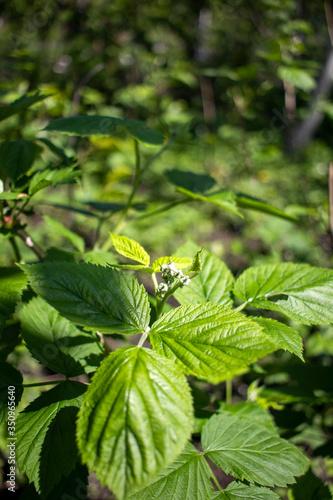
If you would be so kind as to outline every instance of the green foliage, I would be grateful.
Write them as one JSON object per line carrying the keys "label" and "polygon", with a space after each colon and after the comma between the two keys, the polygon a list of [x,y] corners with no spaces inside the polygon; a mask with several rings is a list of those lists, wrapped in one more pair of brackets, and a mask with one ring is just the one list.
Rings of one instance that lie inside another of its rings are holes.
{"label": "green foliage", "polygon": [[138,285],[136,280],[115,270],[87,263],[73,264],[64,262],[60,263],[55,262],[42,265],[38,264],[21,266],[25,271],[34,290],[52,306],[59,310],[61,314],[76,324],[105,333],[114,333],[133,334],[145,331],[149,323],[149,314],[148,297],[143,287]]}
{"label": "green foliage", "polygon": [[95,472],[102,483],[108,485],[120,499],[126,498],[131,489],[143,485],[177,456],[184,446],[192,428],[191,398],[189,388],[185,380],[178,372],[172,363],[152,351],[137,347],[127,347],[109,355],[96,373],[79,414],[78,429],[78,443],[84,462]]}

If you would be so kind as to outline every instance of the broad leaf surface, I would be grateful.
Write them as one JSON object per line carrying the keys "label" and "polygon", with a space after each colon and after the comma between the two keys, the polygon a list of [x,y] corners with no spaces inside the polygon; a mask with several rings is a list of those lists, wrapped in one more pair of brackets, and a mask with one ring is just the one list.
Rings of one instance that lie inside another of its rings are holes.
{"label": "broad leaf surface", "polygon": [[146,487],[129,496],[130,500],[196,500],[211,499],[212,487],[210,480],[210,473],[204,458],[196,448],[192,444],[188,443],[185,449],[177,458],[174,462]]}
{"label": "broad leaf surface", "polygon": [[150,332],[149,340],[156,351],[175,362],[188,374],[193,374],[202,379],[215,383],[228,379],[237,374],[242,373],[248,369],[248,365],[269,352],[275,351],[276,347],[262,330],[260,326],[243,315],[231,310],[225,306],[208,303],[200,305],[181,306],[165,314],[157,321],[153,325]]}
{"label": "broad leaf surface", "polygon": [[304,474],[308,466],[308,460],[296,447],[287,441],[278,437],[276,433],[257,422],[228,412],[218,415],[214,415],[204,426],[202,434],[202,443],[204,454],[226,473],[232,475],[237,479],[244,480],[266,486],[285,486],[290,483],[294,483],[297,476]]}
{"label": "broad leaf surface", "polygon": [[298,479],[295,485],[292,485],[289,492],[289,500],[332,500],[332,495],[327,485],[325,485],[321,479],[315,476],[310,468],[306,474]]}
{"label": "broad leaf surface", "polygon": [[68,320],[64,318],[52,307],[46,302],[42,298],[38,297],[33,299],[18,312],[22,327],[22,336],[29,350],[35,358],[50,369],[67,377],[74,377],[85,373],[89,373],[96,370],[102,361],[104,356],[100,340],[96,334],[89,333],[81,331]]}
{"label": "broad leaf surface", "polygon": [[114,254],[110,252],[95,250],[90,250],[92,251],[85,252],[82,256],[82,260],[85,262],[104,266],[117,264],[118,262]]}
{"label": "broad leaf surface", "polygon": [[146,145],[159,145],[163,143],[164,137],[162,133],[154,130],[147,129],[144,123],[138,120],[126,119],[122,119],[113,117],[93,115],[79,115],[72,117],[55,119],[48,124],[44,130],[53,131],[57,131],[68,135],[87,136],[95,135],[96,136],[107,136],[113,134],[118,128],[122,128],[128,130],[130,134],[140,142]]}
{"label": "broad leaf surface", "polygon": [[262,425],[263,425],[270,431],[277,434],[277,428],[275,424],[274,420],[271,414],[265,409],[261,407],[258,403],[249,401],[239,402],[241,403],[227,404],[223,403],[218,411],[223,412],[227,411],[229,413],[237,415],[239,417],[247,418],[251,420],[251,422],[257,422]]}
{"label": "broad leaf surface", "polygon": [[150,258],[148,254],[145,250],[140,244],[133,240],[125,236],[121,236],[114,234],[110,233],[111,241],[113,246],[117,252],[126,257],[135,261],[139,262],[145,266],[149,266],[150,262]]}
{"label": "broad leaf surface", "polygon": [[7,416],[8,406],[8,386],[15,386],[14,394],[15,398],[14,404],[17,406],[22,397],[23,389],[22,385],[23,379],[21,372],[17,370],[9,364],[4,362],[0,362],[0,425]]}
{"label": "broad leaf surface", "polygon": [[57,483],[61,480],[62,476],[68,476],[77,464],[78,458],[77,449],[75,441],[75,424],[77,409],[81,406],[86,385],[76,382],[67,381],[44,393],[31,403],[17,418],[16,432],[17,442],[17,447],[20,452],[17,456],[17,464],[21,472],[26,472],[30,481],[34,483],[37,491],[45,497]]}
{"label": "broad leaf surface", "polygon": [[7,356],[13,351],[15,347],[21,343],[21,339],[19,338],[20,332],[20,327],[18,323],[14,324],[10,324],[6,326],[1,324],[1,313],[0,316],[0,361],[6,361]]}
{"label": "broad leaf surface", "polygon": [[67,228],[61,223],[57,221],[49,216],[43,215],[44,219],[48,225],[52,230],[54,232],[61,235],[72,243],[79,251],[79,252],[83,253],[85,248],[85,243],[83,238],[77,234]]}
{"label": "broad leaf surface", "polygon": [[32,165],[36,156],[40,149],[37,145],[32,142],[27,140],[20,139],[13,141],[7,141],[0,144],[0,178],[5,179],[9,178],[15,181],[22,175],[28,171]]}
{"label": "broad leaf surface", "polygon": [[232,274],[224,263],[215,256],[204,251],[202,254],[202,270],[198,276],[193,280],[191,282],[189,286],[179,289],[175,293],[175,297],[181,305],[198,304],[209,302],[231,306],[232,304],[231,293],[234,283],[234,279]]}
{"label": "broad leaf surface", "polygon": [[257,211],[265,213],[284,219],[294,222],[298,222],[297,218],[267,203],[257,199],[244,194],[236,194],[236,202],[238,207]]}
{"label": "broad leaf surface", "polygon": [[53,262],[53,263],[26,265],[21,266],[25,271],[33,289],[38,294],[59,311],[61,315],[71,320],[76,324],[105,333],[112,333],[133,334],[145,331],[149,323],[149,310],[148,296],[144,288],[133,278],[113,269],[86,263]]}
{"label": "broad leaf surface", "polygon": [[215,179],[209,175],[205,174],[199,174],[189,171],[175,169],[164,171],[164,173],[170,182],[175,185],[186,189],[194,193],[203,193],[213,187],[216,183]]}
{"label": "broad leaf surface", "polygon": [[281,348],[289,351],[293,353],[297,356],[304,361],[303,354],[303,343],[302,338],[298,332],[292,328],[278,321],[271,319],[260,317],[253,317],[252,319],[262,327],[264,331],[272,340],[275,344]]}
{"label": "broad leaf surface", "polygon": [[213,492],[211,499],[214,500],[278,500],[281,498],[271,490],[267,488],[250,485],[246,485],[238,482],[231,482],[223,492]]}
{"label": "broad leaf surface", "polygon": [[255,307],[278,311],[297,321],[307,324],[323,324],[333,322],[333,310],[332,306],[333,294],[333,270],[318,268],[303,264],[283,263],[272,265],[264,265],[247,269],[235,282],[234,294],[241,299],[250,303]]}
{"label": "broad leaf surface", "polygon": [[14,312],[16,304],[20,299],[22,292],[26,285],[27,280],[25,275],[20,269],[16,268],[0,268],[0,313],[6,316],[11,314]]}
{"label": "broad leaf surface", "polygon": [[185,379],[171,362],[149,349],[134,347],[126,347],[111,353],[96,373],[88,390],[82,407],[79,414],[78,427],[78,443],[84,463],[95,472],[101,483],[111,488],[120,500],[124,499],[132,489],[142,487],[174,460],[184,447],[192,429],[193,423],[193,411],[189,387]]}

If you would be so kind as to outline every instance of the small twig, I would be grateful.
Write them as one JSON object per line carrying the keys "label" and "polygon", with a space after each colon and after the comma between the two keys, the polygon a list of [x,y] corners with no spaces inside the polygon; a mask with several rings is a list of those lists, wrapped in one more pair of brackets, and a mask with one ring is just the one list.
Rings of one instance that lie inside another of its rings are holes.
{"label": "small twig", "polygon": [[9,238],[9,241],[13,249],[14,254],[15,256],[16,262],[20,262],[22,261],[19,249],[18,248],[17,243],[14,236],[13,238],[13,236]]}
{"label": "small twig", "polygon": [[28,248],[32,250],[39,259],[41,261],[45,260],[44,259],[44,253],[42,249],[35,243],[33,241],[26,231],[22,230],[21,230],[17,232],[17,234],[22,240]]}

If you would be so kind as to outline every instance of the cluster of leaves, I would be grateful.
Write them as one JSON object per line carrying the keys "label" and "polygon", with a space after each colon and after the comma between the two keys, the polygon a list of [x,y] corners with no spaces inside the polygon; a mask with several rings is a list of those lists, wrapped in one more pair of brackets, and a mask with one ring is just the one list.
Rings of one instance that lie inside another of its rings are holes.
{"label": "cluster of leaves", "polygon": [[[0,269],[0,313],[1,347],[0,382],[0,419],[6,420],[7,387],[15,385],[17,405],[25,387],[21,371],[5,361],[22,337],[27,349],[43,366],[65,377],[56,381],[56,387],[43,393],[20,413],[17,420],[17,465],[33,485],[26,495],[49,500],[86,490],[88,471],[94,471],[102,484],[108,486],[119,499],[172,498],[211,499],[273,499],[279,497],[271,488],[286,487],[307,471],[309,462],[295,445],[282,438],[265,406],[264,393],[257,398],[261,405],[251,402],[211,409],[203,418],[197,420],[196,405],[187,376],[212,384],[217,384],[248,372],[252,364],[268,354],[283,348],[303,360],[302,339],[297,330],[280,319],[279,313],[303,325],[332,324],[333,271],[302,264],[286,263],[247,268],[236,280],[222,260],[188,242],[174,254],[152,260],[147,251],[136,241],[117,234],[126,220],[142,177],[151,162],[164,151],[163,135],[140,122],[109,117],[83,115],[51,121],[46,129],[72,135],[109,135],[122,130],[134,137],[136,159],[134,184],[127,203],[120,207],[121,213],[106,248],[112,245],[116,252],[136,263],[121,263],[108,251],[97,266],[93,251],[87,251],[83,238],[50,217],[44,216],[47,223],[77,248],[66,262],[65,252],[45,253],[31,241],[25,226],[34,209],[27,206],[36,193],[60,183],[73,183],[80,173],[76,161],[47,139],[38,140],[60,159],[60,164],[43,167],[35,160],[41,152],[35,141],[19,140],[3,142],[0,147],[2,189],[0,196],[2,237],[11,243],[20,267]],[[254,208],[289,220],[293,218],[272,206],[228,191],[213,191],[216,182],[210,177],[172,170],[168,176],[183,197],[179,202],[194,200],[213,204],[239,215],[239,207]],[[157,293],[160,267],[170,262],[184,270],[191,284],[183,288],[177,280],[163,297]],[[44,97],[37,94],[20,99],[3,109],[3,119],[21,111]],[[17,238],[22,238],[42,262],[37,264],[23,264],[17,246]],[[120,336],[127,345],[108,354],[103,348],[104,335]],[[206,458],[235,479],[223,491]],[[163,145],[158,153],[141,166],[139,142],[149,146]],[[128,271],[139,271],[151,278],[155,294],[151,296]],[[180,305],[165,312],[166,300],[173,294]],[[192,433],[201,434],[201,443],[189,444]],[[137,346],[131,345],[130,335],[142,335]],[[297,487],[302,492],[302,482],[290,490],[297,500]],[[260,310],[273,311],[274,317],[263,315]],[[85,382],[71,380],[80,375]],[[98,223],[106,222],[108,217],[102,217]]]}

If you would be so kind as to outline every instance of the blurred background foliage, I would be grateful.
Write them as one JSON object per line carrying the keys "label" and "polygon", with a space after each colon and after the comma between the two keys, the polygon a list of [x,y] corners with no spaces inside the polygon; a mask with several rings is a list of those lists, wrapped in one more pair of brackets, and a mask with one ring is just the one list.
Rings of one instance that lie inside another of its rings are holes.
{"label": "blurred background foliage", "polygon": [[[333,10],[331,1],[279,0],[185,0],[181,2],[138,0],[49,0],[28,2],[17,0],[0,4],[0,53],[2,64],[0,79],[1,106],[5,106],[25,93],[39,91],[51,97],[0,123],[0,133],[3,140],[47,138],[63,149],[68,157],[77,157],[82,174],[77,185],[48,188],[35,195],[29,233],[43,250],[57,246],[73,252],[72,244],[52,230],[42,215],[48,214],[84,238],[87,250],[104,246],[119,217],[113,204],[125,203],[130,192],[135,164],[133,140],[120,133],[110,137],[69,137],[42,131],[51,119],[79,114],[94,114],[143,120],[150,127],[162,131],[173,143],[148,169],[135,199],[135,206],[122,233],[140,242],[153,256],[171,255],[188,237],[224,260],[236,275],[250,265],[283,261],[303,262],[332,268],[333,244],[329,213],[329,164],[332,160],[333,108],[332,93],[333,71]],[[265,360],[255,371],[236,382],[238,398],[243,398],[249,388],[257,396],[256,379],[262,377],[267,388],[259,394],[264,404],[275,406],[278,425],[312,450],[315,472],[326,481],[332,481],[332,447],[317,459],[314,452],[332,437],[332,409],[323,401],[300,402],[294,392],[287,401],[285,391],[280,400],[269,389],[292,379],[301,385],[304,378],[311,379],[312,371],[303,372],[297,362],[293,373],[283,369],[291,362],[289,353],[280,353]],[[299,224],[254,211],[243,211],[243,219],[214,205],[193,201],[149,217],[144,216],[180,199],[171,170],[211,175],[219,187],[259,198],[297,217]],[[331,327],[304,328],[305,354],[311,367],[332,367],[333,335]],[[1,240],[0,267],[13,263],[12,249],[5,240]],[[55,156],[43,147],[35,165],[56,164]],[[29,262],[36,260],[36,256],[20,242],[22,257]],[[139,146],[144,159],[149,159],[158,149]],[[99,232],[98,222],[103,214],[111,214]],[[212,399],[223,397],[223,389],[217,389]],[[320,372],[319,388],[328,375]],[[58,205],[69,205],[77,210],[69,210]],[[101,236],[96,245],[96,232]]]}
{"label": "blurred background foliage", "polygon": [[[223,189],[230,189],[262,199],[301,218],[302,227],[261,214],[246,212],[244,221],[215,207],[194,203],[126,227],[125,234],[140,240],[151,252],[164,253],[167,246],[172,251],[189,235],[229,261],[234,271],[264,260],[296,260],[329,266],[332,250],[332,239],[329,231],[328,172],[331,150],[333,104],[330,100],[332,79],[331,3],[282,0],[187,1],[179,3],[163,0],[153,2],[65,0],[27,3],[17,0],[2,5],[0,39],[0,51],[3,64],[0,87],[3,106],[24,93],[38,89],[52,96],[30,109],[5,121],[0,130],[6,139],[42,137],[47,135],[40,131],[51,118],[85,113],[139,119],[169,135],[178,131],[177,138],[167,152],[152,165],[144,180],[136,201],[144,203],[149,200],[151,209],[174,198],[175,191],[166,180],[165,171],[175,168],[200,173],[209,173]],[[86,203],[90,201],[119,202],[128,193],[133,170],[133,149],[131,141],[125,137],[68,139],[55,134],[52,139],[72,156],[77,154],[83,173],[80,187],[71,193],[71,202]],[[70,222],[91,243],[95,220],[72,216]],[[36,218],[35,236],[42,246],[46,227]],[[64,201],[64,192],[58,189],[49,193],[48,201]],[[48,160],[44,151],[40,161]]]}

